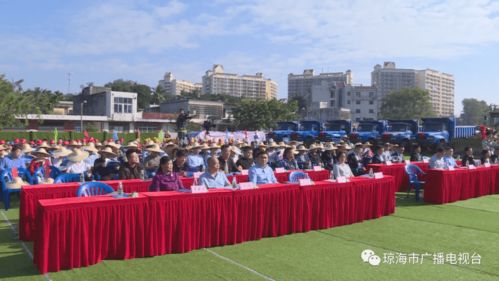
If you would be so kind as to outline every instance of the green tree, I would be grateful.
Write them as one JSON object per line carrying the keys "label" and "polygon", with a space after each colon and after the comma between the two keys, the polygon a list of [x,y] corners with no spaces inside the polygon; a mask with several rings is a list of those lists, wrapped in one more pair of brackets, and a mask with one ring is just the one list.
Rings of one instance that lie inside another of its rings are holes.
{"label": "green tree", "polygon": [[10,82],[5,79],[4,75],[0,75],[0,128],[9,127],[19,126],[22,122],[15,117],[18,116],[23,116],[29,112],[29,108],[32,103],[28,95],[23,95],[19,90],[21,89],[20,85],[16,85]]}
{"label": "green tree", "polygon": [[53,92],[49,90],[43,89],[36,87],[37,88],[27,90],[22,93],[27,98],[32,102],[27,105],[26,112],[32,113],[49,114],[53,112],[53,108],[55,107],[56,103],[62,100],[64,95],[59,91]]}
{"label": "green tree", "polygon": [[281,121],[295,120],[297,116],[296,112],[298,107],[297,102],[293,102],[287,103],[281,100],[271,99],[273,100],[241,100],[236,106],[233,112],[236,123],[236,125],[239,129],[256,130],[272,128],[276,127],[276,122]]}
{"label": "green tree", "polygon": [[467,125],[476,125],[484,123],[484,116],[488,116],[490,109],[486,102],[482,100],[478,100],[473,98],[462,99],[463,111],[460,117],[460,123]]}
{"label": "green tree", "polygon": [[148,85],[138,83],[134,81],[128,80],[118,79],[108,83],[104,85],[112,89],[111,90],[115,91],[134,92],[138,94],[137,100],[138,108],[143,109],[149,106],[153,100],[153,97],[151,89]]}
{"label": "green tree", "polygon": [[416,88],[405,88],[400,90],[392,92],[385,96],[382,100],[380,110],[380,117],[384,119],[420,119],[423,117],[428,117],[435,116],[430,101],[429,93],[424,90]]}

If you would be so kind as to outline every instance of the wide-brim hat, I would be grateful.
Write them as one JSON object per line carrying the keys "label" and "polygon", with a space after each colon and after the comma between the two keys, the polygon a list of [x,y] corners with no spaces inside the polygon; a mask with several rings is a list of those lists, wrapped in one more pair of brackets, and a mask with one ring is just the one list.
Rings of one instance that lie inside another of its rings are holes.
{"label": "wide-brim hat", "polygon": [[201,149],[204,150],[210,150],[211,149],[209,145],[205,143],[203,144]]}
{"label": "wide-brim hat", "polygon": [[324,148],[325,151],[328,151],[337,150],[337,147],[332,144],[327,144]]}
{"label": "wide-brim hat", "polygon": [[118,151],[120,149],[121,145],[117,144],[114,142],[109,142],[104,145],[113,149],[113,151]]}
{"label": "wide-brim hat", "polygon": [[163,152],[158,144],[155,144],[151,147],[149,147],[145,149],[146,151],[159,153]]}
{"label": "wide-brim hat", "polygon": [[22,178],[20,177],[14,177],[12,181],[11,182],[7,182],[6,185],[7,189],[19,189],[23,186],[25,185],[29,185],[28,183],[24,182]]}
{"label": "wide-brim hat", "polygon": [[30,153],[34,150],[33,149],[30,144],[25,143],[23,146],[22,152],[23,151],[25,153]]}
{"label": "wide-brim hat", "polygon": [[277,147],[284,148],[288,147],[287,146],[284,142],[279,142],[277,145]]}
{"label": "wide-brim hat", "polygon": [[72,162],[79,162],[85,159],[89,156],[89,153],[80,149],[76,149],[69,155],[68,156],[68,160]]}
{"label": "wide-brim hat", "polygon": [[304,145],[300,145],[295,149],[298,151],[307,151],[310,149],[307,149]]}
{"label": "wide-brim hat", "polygon": [[0,144],[0,151],[6,150],[9,148],[3,144]]}
{"label": "wide-brim hat", "polygon": [[39,146],[38,144],[38,148],[40,148],[51,149],[51,145],[50,147],[48,143],[47,142],[47,141],[43,141]]}
{"label": "wide-brim hat", "polygon": [[[130,142],[127,144],[128,145],[124,147],[127,149],[139,149],[138,144],[134,141]],[[151,146],[146,146],[147,148],[149,147],[153,147]]]}
{"label": "wide-brim hat", "polygon": [[94,153],[98,152],[98,150],[93,142],[91,142],[87,144],[88,145],[83,147],[83,148],[85,151],[94,152]]}
{"label": "wide-brim hat", "polygon": [[66,157],[72,153],[72,151],[63,146],[60,146],[54,151],[53,156],[56,158]]}
{"label": "wide-brim hat", "polygon": [[68,146],[75,147],[81,147],[82,145],[83,144],[75,140],[72,140],[68,145]]}
{"label": "wide-brim hat", "polygon": [[106,156],[112,158],[116,157],[117,155],[118,154],[114,153],[113,149],[110,147],[105,147],[97,153],[102,156]]}
{"label": "wide-brim hat", "polygon": [[39,147],[39,148],[31,152],[32,155],[39,158],[43,158],[50,157],[50,154],[45,150],[47,149],[43,148]]}
{"label": "wide-brim hat", "polygon": [[373,145],[368,141],[364,143],[363,146],[366,147],[370,147]]}
{"label": "wide-brim hat", "polygon": [[280,146],[275,142],[270,142],[267,146],[267,148],[277,148]]}
{"label": "wide-brim hat", "polygon": [[196,143],[192,145],[190,149],[192,150],[193,149],[202,149],[203,147],[204,146],[198,143]]}
{"label": "wide-brim hat", "polygon": [[362,143],[358,142],[354,144],[354,147],[361,147],[364,145]]}
{"label": "wide-brim hat", "polygon": [[149,140],[145,143],[145,147],[147,148],[151,147],[157,143],[153,142],[155,141]]}

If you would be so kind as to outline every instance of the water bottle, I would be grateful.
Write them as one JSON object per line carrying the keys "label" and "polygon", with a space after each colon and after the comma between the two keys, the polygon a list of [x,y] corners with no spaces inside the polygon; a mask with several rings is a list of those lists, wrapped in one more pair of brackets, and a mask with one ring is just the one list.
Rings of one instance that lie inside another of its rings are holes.
{"label": "water bottle", "polygon": [[232,183],[232,187],[233,189],[237,189],[238,186],[237,181],[235,176],[233,176]]}
{"label": "water bottle", "polygon": [[372,168],[370,168],[369,171],[369,176],[370,178],[374,178],[374,172]]}
{"label": "water bottle", "polygon": [[140,176],[142,180],[146,180],[145,171],[142,169],[140,173]]}
{"label": "water bottle", "polygon": [[118,195],[121,195],[119,196],[123,195],[124,191],[123,190],[123,185],[121,181],[120,181],[118,185],[118,189],[117,191]]}
{"label": "water bottle", "polygon": [[331,170],[330,173],[330,179],[333,180],[335,179],[333,170]]}
{"label": "water bottle", "polygon": [[80,182],[85,182],[85,180],[84,173],[81,173],[80,176]]}

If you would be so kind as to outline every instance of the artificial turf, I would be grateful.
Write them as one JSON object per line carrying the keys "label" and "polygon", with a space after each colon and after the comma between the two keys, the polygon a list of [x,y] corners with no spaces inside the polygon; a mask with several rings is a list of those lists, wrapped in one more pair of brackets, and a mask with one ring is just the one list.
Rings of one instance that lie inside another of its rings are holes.
{"label": "artificial turf", "polygon": [[[184,254],[177,254],[123,261],[119,260],[107,260],[93,266],[47,274],[51,280],[247,280],[478,280],[499,280],[499,195],[489,196],[443,205],[431,205],[414,202],[413,198],[405,198],[405,194],[398,194],[396,213],[390,216],[351,225],[248,242],[236,245],[199,250]],[[12,230],[0,215],[0,279],[19,280],[44,280],[44,276],[38,274],[32,262],[21,246]],[[432,257],[427,256],[422,264],[381,264],[375,267],[361,261],[360,254],[365,249],[370,249],[382,257],[384,253],[426,254],[443,253],[478,253],[481,257],[480,264],[470,265],[434,264]],[[16,229],[18,220],[18,202],[14,201],[14,208],[4,212]],[[29,249],[33,246],[27,243]]]}

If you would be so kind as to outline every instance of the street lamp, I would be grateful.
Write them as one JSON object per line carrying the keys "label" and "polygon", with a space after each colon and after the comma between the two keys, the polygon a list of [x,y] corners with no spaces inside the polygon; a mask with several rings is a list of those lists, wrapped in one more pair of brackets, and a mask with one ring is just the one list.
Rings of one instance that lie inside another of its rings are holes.
{"label": "street lamp", "polygon": [[87,100],[82,100],[84,101],[80,102],[80,132],[83,132],[83,105],[87,103]]}

